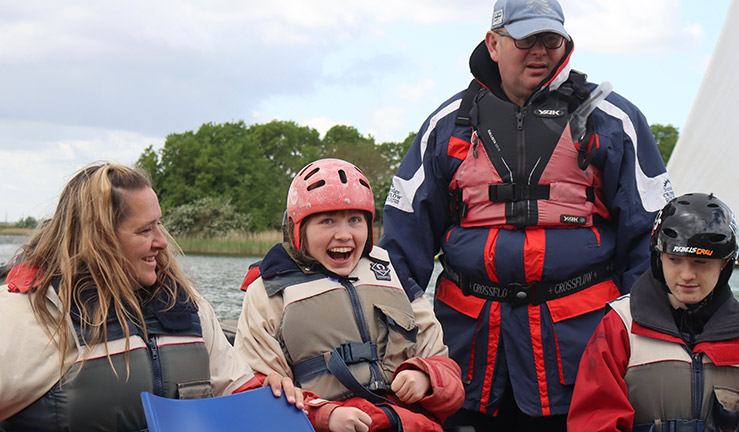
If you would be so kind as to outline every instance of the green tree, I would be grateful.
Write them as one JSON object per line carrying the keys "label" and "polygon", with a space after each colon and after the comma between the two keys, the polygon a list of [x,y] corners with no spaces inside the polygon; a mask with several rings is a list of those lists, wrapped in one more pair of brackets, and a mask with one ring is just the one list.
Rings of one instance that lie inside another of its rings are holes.
{"label": "green tree", "polygon": [[294,176],[304,165],[317,158],[320,145],[319,133],[313,128],[298,125],[291,121],[273,121],[267,124],[250,126],[248,130],[248,147],[255,152],[254,166],[249,167],[250,177],[243,182],[239,190],[233,195],[240,210],[251,215],[256,230],[277,229],[281,227],[282,215],[286,206],[286,199],[288,187]]}
{"label": "green tree", "polygon": [[381,223],[381,211],[394,174],[416,135],[411,133],[402,143],[388,142],[377,146],[372,135],[364,136],[353,126],[337,125],[328,130],[322,140],[315,129],[299,125],[291,121],[274,121],[267,123],[248,126],[242,122],[218,124],[204,123],[198,130],[168,135],[162,149],[157,152],[150,146],[138,157],[136,165],[150,173],[154,187],[158,194],[165,218],[172,212],[178,211],[180,219],[194,218],[194,208],[187,206],[209,197],[230,203],[237,213],[245,215],[247,219],[247,229],[253,232],[280,228],[287,190],[292,179],[304,165],[319,158],[332,157],[348,160],[362,169],[372,184],[376,203],[377,223]]}
{"label": "green tree", "polygon": [[666,165],[674,149],[676,143],[679,137],[679,133],[678,129],[671,125],[653,124],[650,128],[654,137],[661,155]]}
{"label": "green tree", "polygon": [[203,197],[192,203],[180,205],[168,212],[163,222],[171,234],[195,237],[212,237],[223,236],[235,233],[245,232],[249,230],[249,217],[242,213],[238,212],[228,199],[216,197]]}
{"label": "green tree", "polygon": [[22,218],[17,221],[19,222],[16,222],[15,227],[20,228],[31,229],[35,228],[38,224],[38,220],[31,216],[27,216],[26,218]]}
{"label": "green tree", "polygon": [[150,176],[152,180],[153,187],[156,191],[158,189],[158,185],[156,183],[160,170],[159,162],[159,158],[157,154],[153,149],[153,148],[150,144],[139,157],[136,162],[135,166],[147,172]]}
{"label": "green tree", "polygon": [[319,134],[315,129],[299,126],[293,122],[274,121],[264,125],[247,126],[242,122],[215,125],[210,123],[204,124],[195,132],[189,131],[177,134],[170,134],[158,154],[149,146],[139,158],[137,164],[151,174],[164,214],[179,206],[192,203],[204,197],[217,197],[231,200],[237,211],[249,216],[249,230],[256,231],[279,228],[285,205],[286,190],[293,176],[308,160],[316,157],[320,143]]}

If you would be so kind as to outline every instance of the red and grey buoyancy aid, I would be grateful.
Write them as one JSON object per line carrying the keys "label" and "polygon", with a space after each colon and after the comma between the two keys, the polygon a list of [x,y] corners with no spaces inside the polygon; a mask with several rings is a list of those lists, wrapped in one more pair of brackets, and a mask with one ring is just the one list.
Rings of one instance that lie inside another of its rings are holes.
{"label": "red and grey buoyancy aid", "polygon": [[500,99],[474,81],[464,96],[475,95],[471,103],[463,101],[460,116],[466,109],[465,104],[472,104],[467,122],[474,128],[470,147],[465,159],[456,171],[449,186],[452,199],[452,216],[461,227],[515,227],[532,226],[561,228],[591,226],[609,218],[609,213],[602,200],[602,175],[598,168],[589,163],[599,138],[591,131],[582,142],[574,142],[570,128],[569,115],[587,94],[583,75],[573,71],[568,81],[550,94],[522,107]]}
{"label": "red and grey buoyancy aid", "polygon": [[707,355],[697,352],[692,352],[683,344],[634,334],[631,330],[633,324],[630,296],[625,296],[608,304],[620,317],[629,333],[630,355],[624,379],[628,388],[628,399],[635,411],[634,418],[635,430],[641,431],[656,430],[651,428],[657,423],[661,423],[665,431],[673,427],[679,426],[677,430],[701,432],[706,424],[712,424],[715,413],[716,395],[722,388],[739,389],[739,364],[721,366],[715,365]]}
{"label": "red and grey buoyancy aid", "polygon": [[107,323],[107,344],[86,345],[85,340],[89,340],[89,332],[80,327],[80,311],[73,307],[71,323],[74,329],[73,335],[78,352],[77,360],[44,396],[0,424],[0,429],[50,431],[82,430],[147,431],[147,425],[139,393],[146,391],[169,398],[192,399],[212,396],[210,380],[209,354],[203,340],[200,319],[195,306],[179,302],[171,309],[165,310],[167,305],[154,299],[143,308],[147,327],[148,339],[133,322],[128,322],[131,334],[127,345],[120,325],[114,316],[109,316]]}
{"label": "red and grey buoyancy aid", "polygon": [[278,338],[297,381],[303,389],[312,391],[329,400],[341,400],[354,396],[360,396],[373,402],[374,392],[388,390],[395,370],[404,361],[415,355],[418,329],[410,301],[401,284],[389,265],[363,257],[350,277],[337,280],[321,273],[305,274],[296,268],[295,272],[282,273],[263,279],[268,295],[282,294],[284,307]]}

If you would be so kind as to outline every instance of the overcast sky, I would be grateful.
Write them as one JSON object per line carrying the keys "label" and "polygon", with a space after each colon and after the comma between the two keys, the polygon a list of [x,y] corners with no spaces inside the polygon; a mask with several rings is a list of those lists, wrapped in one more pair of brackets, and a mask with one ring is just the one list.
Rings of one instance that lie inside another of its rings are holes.
{"label": "overcast sky", "polygon": [[[468,56],[489,27],[493,2],[477,0],[378,0],[363,3],[351,0],[197,1],[24,0],[0,2],[0,222],[14,222],[29,215],[40,219],[51,215],[63,185],[79,167],[100,159],[131,165],[149,144],[160,149],[168,134],[196,130],[204,123],[244,122],[250,124],[288,119],[323,131],[336,124],[349,124],[380,142],[401,140],[417,130],[427,115],[452,94],[467,87],[469,80]],[[611,81],[615,90],[640,106],[650,123],[684,125],[729,8],[730,0],[587,0],[562,0],[568,29],[576,44],[572,67],[587,73],[591,82]]]}

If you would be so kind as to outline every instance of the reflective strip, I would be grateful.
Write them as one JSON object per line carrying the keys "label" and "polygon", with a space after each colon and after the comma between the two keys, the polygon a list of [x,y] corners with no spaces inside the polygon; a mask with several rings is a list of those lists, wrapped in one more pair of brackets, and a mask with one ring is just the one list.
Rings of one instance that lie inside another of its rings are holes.
{"label": "reflective strip", "polygon": [[667,172],[661,174],[655,177],[648,177],[641,168],[638,156],[638,140],[636,131],[630,117],[624,111],[607,101],[603,101],[597,107],[610,116],[620,120],[623,124],[623,130],[629,137],[633,145],[634,157],[634,171],[637,187],[642,205],[645,211],[650,212],[654,212],[660,210],[666,204],[666,200],[664,196],[665,184],[670,181]]}
{"label": "reflective strip", "polygon": [[500,306],[501,302],[490,302],[490,312],[488,316],[488,347],[487,354],[481,399],[481,411],[485,412],[484,408],[488,405],[493,382],[495,363],[500,337],[501,321]]}
{"label": "reflective strip", "polygon": [[438,122],[443,118],[458,110],[461,103],[462,99],[460,98],[445,107],[429,119],[429,124],[421,138],[420,143],[420,157],[418,169],[410,179],[406,180],[396,176],[393,177],[391,187],[387,197],[385,205],[399,209],[408,213],[413,213],[413,202],[416,193],[425,180],[424,166],[423,162],[428,144],[429,137],[435,129]]}
{"label": "reflective strip", "polygon": [[[76,363],[83,361],[89,360],[120,354],[126,351],[126,339],[115,339],[117,340],[107,342],[107,344],[101,343],[90,346],[89,350],[84,347],[81,348],[80,353]],[[136,349],[147,348],[146,344],[140,336],[132,336],[128,339],[130,344],[128,349],[132,351]]]}
{"label": "reflective strip", "polygon": [[190,336],[186,335],[180,336],[165,335],[157,336],[157,345],[160,347],[171,345],[176,345],[198,343],[204,343],[204,338],[197,336]]}
{"label": "reflective strip", "polygon": [[[80,355],[76,363],[89,360],[106,357],[108,355],[117,355],[126,352],[126,340],[123,338],[107,342],[107,352],[106,349],[106,344],[100,343],[90,347],[89,351],[83,347],[81,348]],[[161,347],[169,345],[177,345],[195,343],[204,343],[203,338],[198,336],[167,336],[157,336],[157,345]],[[131,351],[148,347],[141,337],[137,335],[133,335],[129,339],[130,344],[128,349]]]}
{"label": "reflective strip", "polygon": [[550,406],[548,394],[548,388],[546,378],[546,367],[543,350],[543,345],[541,329],[541,306],[528,305],[529,326],[531,333],[531,343],[536,371],[536,376],[538,385],[542,411],[542,416],[546,416],[550,415]]}
{"label": "reflective strip", "polygon": [[484,263],[488,278],[495,283],[499,283],[495,262],[495,247],[496,247],[499,228],[491,228],[489,231],[484,252]]}
{"label": "reflective strip", "polygon": [[545,229],[534,228],[526,230],[524,246],[524,260],[526,283],[530,284],[533,282],[542,280],[544,262],[546,245],[546,238]]}

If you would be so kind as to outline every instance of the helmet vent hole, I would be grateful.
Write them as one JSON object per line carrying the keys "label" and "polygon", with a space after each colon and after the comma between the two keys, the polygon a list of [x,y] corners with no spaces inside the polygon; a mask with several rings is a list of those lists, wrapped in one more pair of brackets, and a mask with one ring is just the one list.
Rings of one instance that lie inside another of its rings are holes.
{"label": "helmet vent hole", "polygon": [[308,186],[306,190],[311,191],[317,188],[321,187],[325,185],[325,181],[324,180],[320,180]]}
{"label": "helmet vent hole", "polygon": [[682,201],[678,201],[677,203],[683,205],[687,205],[691,204],[687,201],[681,200]]}
{"label": "helmet vent hole", "polygon": [[339,170],[338,172],[340,180],[343,184],[346,184],[347,182],[347,178],[346,174],[344,170]]}
{"label": "helmet vent hole", "polygon": [[713,243],[723,243],[727,238],[725,235],[721,234],[714,234],[710,236],[709,241]]}
{"label": "helmet vent hole", "polygon": [[370,188],[369,184],[365,181],[361,179],[359,180],[360,184],[361,184],[369,189]]}
{"label": "helmet vent hole", "polygon": [[672,229],[668,228],[664,228],[666,229],[663,229],[663,234],[668,237],[673,238],[677,238],[678,236],[677,232]]}
{"label": "helmet vent hole", "polygon": [[715,203],[710,203],[706,205],[708,206],[706,207],[713,208],[718,208],[719,206]]}
{"label": "helmet vent hole", "polygon": [[[318,172],[320,171],[320,168],[315,168],[307,174],[304,178],[305,182]],[[310,188],[309,189],[310,191]]]}

